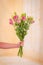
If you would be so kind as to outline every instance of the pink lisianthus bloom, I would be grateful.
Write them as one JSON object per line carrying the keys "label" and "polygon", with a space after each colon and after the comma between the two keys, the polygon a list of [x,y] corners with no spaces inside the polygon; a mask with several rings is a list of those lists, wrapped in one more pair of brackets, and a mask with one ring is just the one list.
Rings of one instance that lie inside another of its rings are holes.
{"label": "pink lisianthus bloom", "polygon": [[9,24],[13,25],[13,23],[12,19],[9,19]]}
{"label": "pink lisianthus bloom", "polygon": [[13,18],[14,21],[17,21],[18,20],[18,16],[16,14]]}
{"label": "pink lisianthus bloom", "polygon": [[17,23],[20,23],[22,21],[19,19],[18,18]]}
{"label": "pink lisianthus bloom", "polygon": [[25,21],[26,20],[26,16],[22,16],[22,20]]}

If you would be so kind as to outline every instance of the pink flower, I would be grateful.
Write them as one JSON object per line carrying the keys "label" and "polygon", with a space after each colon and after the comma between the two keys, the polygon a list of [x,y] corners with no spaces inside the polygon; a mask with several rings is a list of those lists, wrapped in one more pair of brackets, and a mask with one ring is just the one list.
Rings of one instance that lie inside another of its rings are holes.
{"label": "pink flower", "polygon": [[13,26],[13,22],[12,19],[9,19],[9,24],[12,24]]}
{"label": "pink flower", "polygon": [[16,15],[13,17],[14,21],[17,21],[18,20],[18,16]]}
{"label": "pink flower", "polygon": [[22,20],[25,21],[26,20],[26,16],[22,16]]}
{"label": "pink flower", "polygon": [[20,23],[22,21],[19,19],[18,18],[17,23]]}

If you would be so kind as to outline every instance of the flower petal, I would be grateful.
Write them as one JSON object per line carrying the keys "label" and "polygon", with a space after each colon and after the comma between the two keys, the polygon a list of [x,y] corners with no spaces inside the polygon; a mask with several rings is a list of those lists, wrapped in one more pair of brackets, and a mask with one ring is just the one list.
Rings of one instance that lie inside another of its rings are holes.
{"label": "flower petal", "polygon": [[9,24],[12,24],[13,26],[13,22],[12,19],[9,19]]}

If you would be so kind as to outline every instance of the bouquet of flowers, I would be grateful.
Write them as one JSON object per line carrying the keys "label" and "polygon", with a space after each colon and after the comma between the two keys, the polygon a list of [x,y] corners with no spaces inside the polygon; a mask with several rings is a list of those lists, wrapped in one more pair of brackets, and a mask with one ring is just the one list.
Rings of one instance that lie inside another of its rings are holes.
{"label": "bouquet of flowers", "polygon": [[[20,40],[22,42],[23,42],[25,37],[27,33],[27,29],[28,31],[30,26],[33,22],[34,23],[33,17],[29,16],[26,16],[26,13],[21,14],[21,16],[19,17],[16,12],[15,12],[13,16],[11,16],[13,17],[9,19],[9,23],[14,26],[16,33],[16,34]],[[20,46],[18,53],[18,56],[22,57],[23,53],[23,46]]]}

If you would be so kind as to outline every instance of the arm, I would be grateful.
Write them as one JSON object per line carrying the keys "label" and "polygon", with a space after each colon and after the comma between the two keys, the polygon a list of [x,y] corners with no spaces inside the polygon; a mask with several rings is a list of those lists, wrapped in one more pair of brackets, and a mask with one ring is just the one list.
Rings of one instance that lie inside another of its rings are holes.
{"label": "arm", "polygon": [[22,43],[20,42],[17,44],[11,44],[4,42],[0,42],[0,48],[3,49],[15,48],[19,48],[21,44],[22,46]]}

